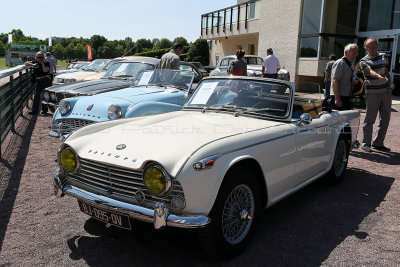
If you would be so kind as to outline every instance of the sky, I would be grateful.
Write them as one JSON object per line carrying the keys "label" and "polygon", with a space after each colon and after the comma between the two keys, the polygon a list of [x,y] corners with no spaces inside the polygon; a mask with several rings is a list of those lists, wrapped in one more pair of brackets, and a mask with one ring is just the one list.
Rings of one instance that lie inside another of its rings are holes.
{"label": "sky", "polygon": [[201,15],[237,4],[237,0],[146,0],[142,1],[136,0],[63,0],[39,0],[35,1],[27,0],[17,1],[0,1],[1,10],[0,21],[0,33],[8,33],[13,29],[21,29],[25,35],[44,39],[50,36],[65,37],[78,37],[89,38],[95,34],[104,36],[109,40],[122,40],[129,36],[134,41],[143,38],[149,39],[158,38],[167,38],[172,41],[176,37],[185,37],[190,43],[200,37]]}

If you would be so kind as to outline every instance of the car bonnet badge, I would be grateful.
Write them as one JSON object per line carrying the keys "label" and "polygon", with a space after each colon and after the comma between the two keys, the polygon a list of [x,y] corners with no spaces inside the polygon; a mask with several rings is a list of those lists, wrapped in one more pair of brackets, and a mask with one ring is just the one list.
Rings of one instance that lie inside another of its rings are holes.
{"label": "car bonnet badge", "polygon": [[126,148],[126,145],[124,144],[120,144],[116,146],[116,148],[117,150],[121,150]]}
{"label": "car bonnet badge", "polygon": [[87,111],[93,110],[92,109],[94,105],[95,104],[92,104],[87,107]]}

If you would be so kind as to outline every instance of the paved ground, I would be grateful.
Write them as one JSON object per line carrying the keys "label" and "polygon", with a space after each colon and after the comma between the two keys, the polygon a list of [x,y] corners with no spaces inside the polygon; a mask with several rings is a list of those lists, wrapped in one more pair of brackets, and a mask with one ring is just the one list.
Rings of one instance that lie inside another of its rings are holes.
{"label": "paved ground", "polygon": [[400,106],[395,105],[392,112],[392,119],[385,144],[393,149],[391,153],[353,151],[344,182],[335,187],[329,187],[318,181],[274,206],[264,212],[251,244],[244,253],[231,260],[212,260],[205,257],[196,240],[196,231],[169,229],[162,232],[154,231],[151,226],[140,223],[134,224],[135,230],[128,232],[114,228],[105,229],[79,211],[76,200],[69,198],[58,199],[53,195],[52,178],[56,168],[55,156],[59,141],[47,135],[51,118],[42,116],[31,118],[25,110],[25,116],[19,120],[16,134],[10,135],[2,147],[2,158],[0,165],[0,266],[112,266],[116,265],[153,266],[185,266],[189,265],[200,266],[262,265],[273,266],[400,266],[400,148],[399,144]]}

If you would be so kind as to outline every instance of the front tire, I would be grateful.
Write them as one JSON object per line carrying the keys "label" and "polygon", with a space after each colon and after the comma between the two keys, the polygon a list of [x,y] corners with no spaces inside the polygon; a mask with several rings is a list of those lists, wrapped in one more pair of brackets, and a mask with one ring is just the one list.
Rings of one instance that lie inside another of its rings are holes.
{"label": "front tire", "polygon": [[336,146],[333,161],[332,166],[328,174],[327,175],[327,180],[329,184],[336,184],[342,181],[344,176],[345,171],[347,168],[348,161],[349,155],[349,142],[347,138],[346,138],[342,135],[340,135]]}
{"label": "front tire", "polygon": [[260,191],[253,173],[247,172],[243,170],[236,170],[227,175],[215,202],[212,210],[210,214],[211,222],[206,228],[199,230],[199,238],[202,246],[205,252],[213,256],[224,257],[231,257],[244,250],[248,244],[258,215],[260,210]]}

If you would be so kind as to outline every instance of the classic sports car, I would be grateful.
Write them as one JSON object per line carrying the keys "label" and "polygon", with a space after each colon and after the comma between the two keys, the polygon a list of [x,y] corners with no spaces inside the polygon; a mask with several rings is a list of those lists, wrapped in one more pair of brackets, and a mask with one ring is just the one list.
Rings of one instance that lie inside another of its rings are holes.
{"label": "classic sports car", "polygon": [[64,136],[81,127],[97,122],[122,118],[150,115],[180,110],[188,98],[189,92],[193,82],[194,72],[190,71],[170,70],[163,70],[158,69],[141,72],[131,87],[92,96],[82,96],[71,98],[67,98],[60,101],[58,108],[54,114],[52,120],[50,135],[55,137]]}
{"label": "classic sports car", "polygon": [[75,72],[71,72],[60,74],[56,76],[55,77],[53,81],[54,84],[58,84],[69,83],[80,81],[89,76],[95,75],[99,72],[103,72],[105,67],[108,63],[111,60],[107,59],[96,59],[89,64],[80,68],[80,71]]}
{"label": "classic sports car", "polygon": [[80,82],[55,85],[45,89],[43,92],[43,99],[42,103],[48,106],[53,113],[58,106],[58,104],[63,98],[85,95],[93,95],[97,94],[129,87],[133,82],[139,73],[144,70],[155,69],[158,65],[160,60],[158,59],[147,57],[135,57],[135,59],[126,60],[117,62],[105,73],[101,79]]}
{"label": "classic sports car", "polygon": [[[260,57],[253,55],[245,55],[244,58],[247,64],[248,74],[248,76],[261,76],[262,74],[262,67],[264,60]],[[237,59],[236,55],[231,55],[223,58],[217,65],[215,69],[211,71],[209,75],[212,76],[224,76],[228,75],[227,70],[229,66],[230,62]]]}
{"label": "classic sports car", "polygon": [[106,122],[88,126],[73,133],[61,145],[58,152],[59,169],[54,178],[55,191],[58,196],[69,195],[77,198],[81,211],[107,224],[129,229],[131,219],[153,223],[156,230],[165,227],[199,228],[199,237],[204,249],[209,252],[218,255],[232,256],[245,248],[261,211],[323,176],[331,183],[339,182],[344,176],[350,151],[357,135],[359,123],[359,110],[341,111],[321,110],[321,93],[312,86],[300,86],[295,94],[295,83],[278,80],[253,77],[207,77],[200,82],[194,94],[181,111],[158,115]]}

